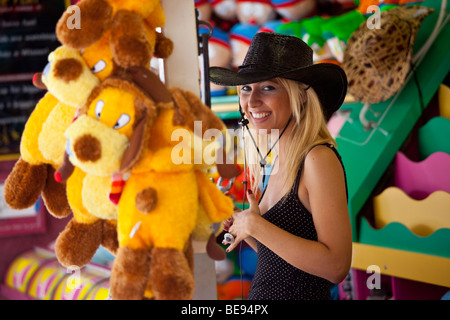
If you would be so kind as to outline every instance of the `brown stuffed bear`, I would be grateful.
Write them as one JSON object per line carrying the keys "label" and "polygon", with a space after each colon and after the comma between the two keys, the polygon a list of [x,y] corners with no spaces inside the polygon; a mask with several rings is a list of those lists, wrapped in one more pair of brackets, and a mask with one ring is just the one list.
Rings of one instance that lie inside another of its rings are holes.
{"label": "brown stuffed bear", "polygon": [[57,31],[58,39],[65,45],[80,50],[87,48],[99,40],[106,32],[110,32],[110,42],[113,59],[118,66],[125,69],[131,66],[139,66],[146,65],[152,57],[167,58],[173,50],[173,43],[156,30],[165,24],[165,16],[159,0],[144,1],[126,0],[83,0],[78,5],[80,9],[82,27],[79,29],[67,27],[67,22],[71,15],[68,11],[62,16],[57,25]]}

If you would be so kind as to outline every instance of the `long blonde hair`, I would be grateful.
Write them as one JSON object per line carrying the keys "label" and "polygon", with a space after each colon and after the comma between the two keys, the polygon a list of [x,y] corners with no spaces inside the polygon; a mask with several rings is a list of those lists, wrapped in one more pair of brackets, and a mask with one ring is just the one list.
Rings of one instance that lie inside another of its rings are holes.
{"label": "long blonde hair", "polygon": [[[315,145],[323,143],[329,143],[336,147],[336,143],[328,129],[317,94],[312,87],[307,88],[305,84],[292,80],[280,78],[273,79],[281,84],[288,92],[292,118],[291,120],[292,130],[287,138],[288,140],[286,144],[288,147],[286,157],[290,161],[283,161],[287,167],[285,171],[285,176],[282,177],[284,182],[282,189],[282,194],[287,195],[295,181],[296,175],[309,150]],[[246,149],[246,156],[248,160],[248,170],[250,178],[250,187],[254,194],[258,194],[262,180],[261,167],[259,163],[259,156],[253,143],[250,136],[246,135],[245,139]],[[268,138],[256,137],[257,146]],[[271,154],[272,161],[277,155]],[[240,92],[240,87],[237,91]]]}

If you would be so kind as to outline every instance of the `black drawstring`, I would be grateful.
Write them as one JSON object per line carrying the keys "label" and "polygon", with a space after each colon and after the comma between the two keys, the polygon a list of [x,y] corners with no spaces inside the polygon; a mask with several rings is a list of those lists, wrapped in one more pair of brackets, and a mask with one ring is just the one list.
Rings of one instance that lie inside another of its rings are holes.
{"label": "black drawstring", "polygon": [[[246,128],[248,133],[249,133],[254,145],[256,148],[261,159],[260,164],[263,171],[263,180],[262,182],[264,186],[266,174],[265,173],[266,159],[280,139],[284,133],[288,126],[292,118],[292,115],[290,116],[288,121],[277,140],[269,150],[264,158],[263,157],[256,142],[253,137],[249,128],[248,127],[249,120],[245,118],[245,115],[240,104],[239,105],[239,111],[241,115],[241,119],[239,120],[239,124],[242,128]],[[248,176],[245,158],[246,158],[245,151],[245,139],[244,142],[244,179],[243,183],[244,187],[244,194],[242,206],[242,210],[245,210],[245,201],[248,189]],[[243,280],[241,259],[242,240],[239,245],[239,264],[241,287],[241,296],[242,300],[244,299],[243,294]],[[264,188],[263,192],[257,204],[259,204],[267,188]],[[278,157],[278,155],[274,161],[274,165]]]}
{"label": "black drawstring", "polygon": [[[281,138],[286,130],[292,119],[292,114],[289,118],[280,135],[264,157],[263,157],[257,144],[248,126],[249,120],[245,118],[245,115],[240,104],[239,105],[239,109],[241,116],[239,123],[241,126],[246,128],[257,151],[260,158],[260,165],[263,172],[262,184],[264,185],[266,176],[265,171],[265,167],[267,164],[266,160],[269,155]],[[245,172],[245,178],[243,183],[245,187],[245,193],[243,201],[243,211],[245,208],[245,198],[248,189],[247,168],[244,168]],[[261,201],[262,195],[259,201]],[[263,195],[265,191],[264,188]],[[245,140],[244,143],[245,146]]]}
{"label": "black drawstring", "polygon": [[289,117],[288,121],[282,131],[280,135],[276,141],[264,157],[263,157],[255,140],[248,127],[248,123],[249,123],[248,119],[244,118],[244,114],[242,111],[241,106],[239,106],[241,114],[241,119],[239,122],[240,125],[245,127],[247,130],[253,142],[254,146],[255,146],[260,157],[260,163],[261,167],[265,167],[266,163],[267,165],[266,159],[278,142],[284,133],[290,123],[292,119],[292,115]]}

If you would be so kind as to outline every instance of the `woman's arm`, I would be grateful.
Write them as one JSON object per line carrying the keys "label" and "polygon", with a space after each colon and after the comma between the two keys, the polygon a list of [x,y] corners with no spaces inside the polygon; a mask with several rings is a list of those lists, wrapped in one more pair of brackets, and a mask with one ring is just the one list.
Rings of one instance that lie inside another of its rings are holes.
{"label": "woman's arm", "polygon": [[352,247],[351,236],[351,228],[346,199],[344,174],[341,165],[332,150],[316,147],[308,155],[306,160],[302,179],[308,193],[308,200],[318,236],[318,241],[313,241],[298,237],[272,224],[260,216],[256,200],[253,195],[249,194],[250,209],[237,213],[233,216],[234,222],[230,229],[231,234],[237,234],[236,241],[229,249],[234,248],[241,238],[253,237],[262,243],[292,265],[304,271],[329,280],[334,283],[338,283],[344,279],[350,268]]}
{"label": "woman's arm", "polygon": [[256,240],[252,237],[247,237],[245,240],[248,245],[256,252],[257,252],[257,245]]}

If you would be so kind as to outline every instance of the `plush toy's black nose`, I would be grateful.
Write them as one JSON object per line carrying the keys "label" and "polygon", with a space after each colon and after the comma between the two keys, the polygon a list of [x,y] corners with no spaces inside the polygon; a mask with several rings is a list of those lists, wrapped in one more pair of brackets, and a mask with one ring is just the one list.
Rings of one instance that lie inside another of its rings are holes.
{"label": "plush toy's black nose", "polygon": [[101,144],[99,140],[90,134],[86,134],[78,138],[77,138],[74,144],[74,151],[76,156],[80,161],[85,162],[89,161],[94,162],[100,159],[102,154],[101,149]]}

